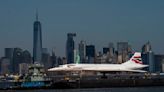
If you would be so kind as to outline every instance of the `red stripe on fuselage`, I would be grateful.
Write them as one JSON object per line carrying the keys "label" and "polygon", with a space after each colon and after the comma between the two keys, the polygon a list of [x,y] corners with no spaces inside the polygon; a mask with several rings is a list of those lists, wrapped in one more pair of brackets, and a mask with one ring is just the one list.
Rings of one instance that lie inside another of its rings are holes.
{"label": "red stripe on fuselage", "polygon": [[143,64],[143,63],[137,60],[133,59],[131,60],[134,61],[134,62],[139,64]]}
{"label": "red stripe on fuselage", "polygon": [[141,58],[141,56],[134,56],[134,58]]}

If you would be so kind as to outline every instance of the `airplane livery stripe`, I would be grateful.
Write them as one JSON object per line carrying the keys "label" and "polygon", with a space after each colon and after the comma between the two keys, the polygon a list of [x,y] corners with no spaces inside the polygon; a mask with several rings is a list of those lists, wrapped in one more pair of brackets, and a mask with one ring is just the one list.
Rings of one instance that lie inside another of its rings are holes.
{"label": "airplane livery stripe", "polygon": [[141,64],[143,63],[137,60],[133,59],[131,60],[135,62],[136,63]]}
{"label": "airplane livery stripe", "polygon": [[141,58],[141,56],[134,56],[134,58]]}

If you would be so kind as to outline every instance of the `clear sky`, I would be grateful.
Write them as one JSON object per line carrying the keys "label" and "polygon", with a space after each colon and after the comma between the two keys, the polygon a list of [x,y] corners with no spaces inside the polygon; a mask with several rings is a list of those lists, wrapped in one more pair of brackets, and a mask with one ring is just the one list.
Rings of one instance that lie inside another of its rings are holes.
{"label": "clear sky", "polygon": [[55,47],[56,49],[56,54],[59,56],[65,56],[65,49],[66,37],[68,32],[73,32],[77,33],[77,37],[75,37],[76,44],[78,44],[80,40],[85,40],[89,44],[95,44],[97,49],[98,50],[102,50],[101,48],[108,45],[109,42],[114,42],[116,47],[116,42],[121,41],[128,41],[136,51],[137,50],[140,51],[142,45],[148,41],[152,44],[153,51],[157,53],[164,53],[164,0],[0,0],[0,55],[3,56],[5,47],[20,47],[24,49],[30,50],[32,53],[33,43],[33,22],[35,21],[35,17],[36,9],[38,9],[39,13],[39,19],[42,24],[42,31],[43,47],[49,48],[49,50]]}

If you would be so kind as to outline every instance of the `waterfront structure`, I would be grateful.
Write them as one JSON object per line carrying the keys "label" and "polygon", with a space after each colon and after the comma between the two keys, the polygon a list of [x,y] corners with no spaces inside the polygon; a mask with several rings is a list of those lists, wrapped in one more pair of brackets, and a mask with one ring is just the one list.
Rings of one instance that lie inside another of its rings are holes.
{"label": "waterfront structure", "polygon": [[67,64],[75,62],[74,61],[74,51],[75,45],[74,47],[75,44],[73,38],[74,37],[77,35],[74,33],[68,33],[67,36],[66,49],[66,54]]}
{"label": "waterfront structure", "polygon": [[33,41],[33,62],[39,62],[40,63],[41,62],[42,54],[42,37],[41,24],[39,20],[38,19],[38,15],[36,12],[36,21],[34,23],[33,32],[34,30],[34,34],[33,38],[34,36]]}
{"label": "waterfront structure", "polygon": [[93,45],[86,45],[86,55],[87,63],[94,63],[95,58],[95,54],[96,50],[95,52],[95,46]]}
{"label": "waterfront structure", "polygon": [[36,63],[33,64],[29,66],[28,73],[25,75],[24,80],[21,84],[21,87],[25,88],[29,88],[36,87],[45,86],[44,83],[46,80],[45,76],[46,77],[44,74],[45,73],[44,70],[43,66],[44,68],[44,66],[36,62]]}
{"label": "waterfront structure", "polygon": [[86,50],[86,42],[84,41],[80,41],[78,49],[79,49],[80,62],[81,63],[85,63]]}

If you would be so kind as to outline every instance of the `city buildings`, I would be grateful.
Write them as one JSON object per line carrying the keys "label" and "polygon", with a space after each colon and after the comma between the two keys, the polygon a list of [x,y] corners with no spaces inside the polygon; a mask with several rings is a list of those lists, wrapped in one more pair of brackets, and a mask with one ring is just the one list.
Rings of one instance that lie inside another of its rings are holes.
{"label": "city buildings", "polygon": [[[55,49],[52,50],[52,55],[50,55],[47,48],[41,48],[41,50],[35,49],[35,54],[33,58],[35,58],[36,62],[38,60],[42,60],[39,63],[43,64],[46,70],[47,69],[56,66],[62,65],[65,64],[75,63],[74,60],[75,59],[74,55],[75,53],[73,52],[76,52],[76,56],[78,53],[80,57],[80,62],[77,63],[99,63],[97,64],[104,63],[110,63],[108,64],[121,63],[126,62],[132,54],[132,47],[127,43],[129,42],[118,42],[117,45],[117,49],[116,51],[113,43],[109,43],[109,45],[105,47],[101,48],[103,49],[102,53],[100,52],[96,52],[96,50],[95,45],[86,45],[86,42],[84,41],[80,41],[80,43],[78,45],[78,50],[75,49],[75,43],[73,39],[76,35],[75,33],[69,33],[67,34],[66,53],[66,57],[60,57],[56,56]],[[18,74],[16,73],[24,74],[27,72],[27,68],[32,62],[32,58],[30,52],[26,50],[24,50],[20,48],[5,48],[5,55],[0,61],[0,66],[1,74],[4,73],[9,73]],[[142,59],[143,63],[148,65],[150,66],[144,70],[146,70],[153,73],[156,72],[164,72],[164,55],[160,54],[155,54],[152,50],[152,48],[150,42],[148,42],[142,46]],[[39,56],[36,54],[40,53],[41,51],[41,59],[40,58],[40,54]],[[36,42],[36,43],[40,42],[41,43],[41,39],[37,41]],[[34,36],[38,35],[38,33],[37,32]],[[42,26],[39,24],[35,24],[40,26]],[[35,30],[33,31],[38,31],[39,29]],[[38,47],[42,47],[40,43],[40,46]],[[33,45],[37,45],[39,44],[35,44]]]}
{"label": "city buildings", "polygon": [[[52,50],[52,55],[49,54],[48,49],[49,48],[42,48],[42,35],[41,24],[39,20],[38,19],[38,15],[36,12],[36,19],[33,25],[33,58],[28,50],[24,50],[20,48],[16,47],[12,48],[5,48],[5,53],[4,57],[1,58],[0,63],[0,68],[1,74],[8,73],[18,74],[17,73],[23,74],[27,72],[27,68],[29,64],[34,63],[39,63],[44,65],[45,69],[46,69],[64,64],[76,63],[74,61],[75,57],[74,55],[74,51],[79,54],[80,58],[80,63],[110,63],[108,64],[118,63],[120,64],[126,62],[132,54],[133,53],[132,48],[129,44],[128,42],[119,42],[116,44],[117,49],[116,50],[113,43],[109,43],[109,45],[102,48],[103,49],[102,53],[100,52],[95,52],[97,51],[95,47],[95,45],[88,45],[85,43],[87,42],[82,40],[78,45],[77,51],[75,47],[75,42],[73,38],[76,36],[76,33],[68,33],[67,35],[66,48],[66,57],[64,57],[56,56],[55,49]],[[160,55],[153,52],[152,49],[150,42],[148,41],[147,43],[143,45],[142,50],[142,55],[143,63],[148,65],[150,66],[144,70],[146,70],[150,72],[164,72],[164,55],[160,54]]]}
{"label": "city buildings", "polygon": [[67,64],[75,62],[74,61],[74,55],[75,43],[73,39],[74,36],[75,38],[76,34],[74,33],[68,33],[67,35],[66,48],[66,52]]}
{"label": "city buildings", "polygon": [[[18,48],[5,48],[5,54],[4,59],[1,60],[1,65],[2,63],[4,67],[4,64],[10,65],[9,66],[5,68],[8,68],[10,73],[14,74],[18,74],[20,72],[19,69],[20,71],[19,67],[20,69],[19,65],[23,63],[26,64],[31,64],[32,62],[32,58],[30,52],[28,50],[24,50],[20,48],[16,47]],[[5,69],[2,69],[2,72],[5,72],[3,70]],[[4,62],[5,61],[7,62]]]}

